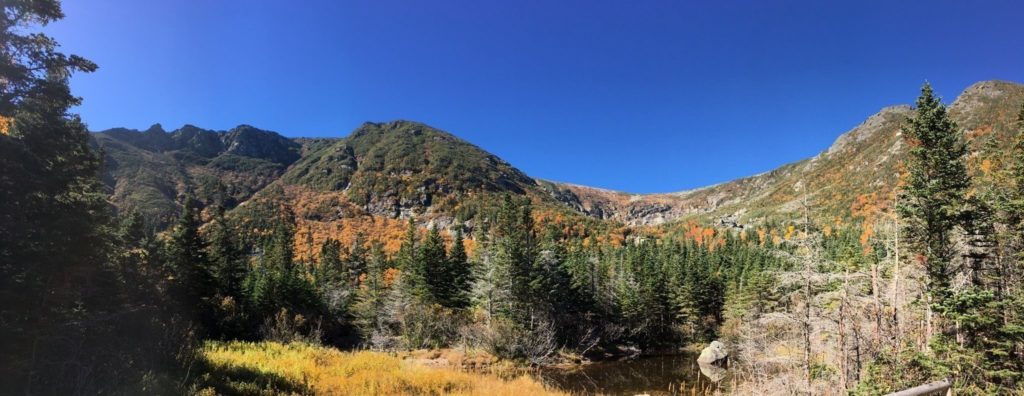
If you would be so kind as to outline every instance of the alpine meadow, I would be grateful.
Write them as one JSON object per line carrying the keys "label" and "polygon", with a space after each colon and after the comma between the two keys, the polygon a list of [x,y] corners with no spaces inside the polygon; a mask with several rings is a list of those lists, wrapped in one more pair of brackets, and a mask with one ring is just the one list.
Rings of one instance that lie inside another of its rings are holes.
{"label": "alpine meadow", "polygon": [[[801,7],[744,4],[728,30],[674,17],[719,13],[722,9],[658,2],[639,4],[415,4],[359,2],[292,4],[228,1],[221,4],[104,0],[107,11],[60,0],[0,0],[0,395],[580,395],[862,395],[903,394],[1024,395],[1024,83],[1024,58],[1007,54],[1004,68],[980,68],[968,54],[934,69],[916,65],[934,58],[893,54],[955,22],[917,21],[885,48],[870,48],[867,29],[890,29],[881,4],[819,9],[813,28],[847,40],[825,43],[782,21]],[[656,191],[677,175],[698,174],[726,182],[671,193],[633,193],[538,178],[563,173]],[[746,67],[777,73],[791,46],[807,45],[809,55],[832,60],[831,45],[849,53],[825,71],[787,70],[775,79],[743,74]],[[636,123],[659,123],[691,140],[736,133],[717,154],[676,147],[655,160],[669,139]],[[192,115],[216,126],[113,128],[155,113],[172,121]],[[1019,44],[1024,30],[994,12],[965,22],[1004,29],[1000,39]],[[322,107],[328,123],[349,133],[280,133],[236,121],[320,130]],[[708,56],[708,66],[676,71],[675,44]],[[954,55],[995,31],[962,29],[963,39],[942,42]],[[708,100],[701,105],[654,107],[666,91]],[[663,114],[700,119],[710,106],[718,130],[704,131]],[[762,110],[758,97],[783,85],[794,93],[773,99],[795,103]],[[712,49],[685,40],[705,33],[738,46]],[[590,152],[599,164],[566,168],[565,156]],[[251,58],[203,58],[211,52],[248,51],[258,41]],[[942,100],[937,89],[966,79],[952,100]],[[725,103],[715,91],[741,88],[748,94]],[[363,16],[389,26],[342,28]],[[779,135],[791,111],[808,120]],[[755,39],[764,22],[767,34],[788,38],[771,44]],[[891,87],[876,94],[857,94],[856,85]],[[300,66],[310,61],[331,64],[329,73]],[[809,106],[804,94],[840,102]],[[74,21],[75,16],[100,13],[114,19]],[[955,11],[945,2],[922,18]],[[148,46],[172,54],[147,60]],[[1004,63],[998,51],[977,63]],[[487,95],[466,94],[486,80]],[[809,129],[834,143],[819,147]],[[807,88],[783,84],[789,77],[806,81]],[[452,91],[426,89],[434,78]],[[300,41],[285,33],[315,29]],[[223,29],[197,40],[189,32]],[[596,121],[571,119],[576,112],[592,114]],[[790,152],[819,152],[802,161]],[[533,124],[539,131],[509,132]],[[371,86],[390,77],[395,85]]]}

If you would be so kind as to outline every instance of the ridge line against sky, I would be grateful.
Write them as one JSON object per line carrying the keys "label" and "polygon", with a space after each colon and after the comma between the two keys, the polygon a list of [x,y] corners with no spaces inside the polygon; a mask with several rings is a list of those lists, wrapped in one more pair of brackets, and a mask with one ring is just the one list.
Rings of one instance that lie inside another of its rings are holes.
{"label": "ridge line against sky", "polygon": [[1024,34],[1024,3],[1009,1],[967,2],[776,2],[739,1],[713,5],[658,1],[629,4],[609,1],[519,2],[310,1],[297,8],[266,0],[185,1],[73,0],[64,3],[66,19],[45,28],[67,51],[87,57],[101,66],[95,74],[74,76],[71,89],[85,100],[77,110],[93,130],[121,127],[143,129],[156,122],[171,130],[186,123],[219,130],[245,123],[291,136],[344,136],[366,121],[414,120],[448,131],[502,158],[533,177],[636,193],[688,190],[760,173],[819,154],[839,136],[884,107],[912,102],[926,78],[949,103],[968,85],[984,80],[1024,81],[1024,53],[1015,50]]}

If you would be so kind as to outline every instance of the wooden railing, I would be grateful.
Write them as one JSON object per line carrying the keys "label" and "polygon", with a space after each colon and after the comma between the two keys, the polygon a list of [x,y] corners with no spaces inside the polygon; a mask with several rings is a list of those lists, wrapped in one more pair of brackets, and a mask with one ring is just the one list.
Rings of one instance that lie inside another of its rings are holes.
{"label": "wooden railing", "polygon": [[889,394],[888,396],[920,396],[941,395],[952,396],[952,385],[949,379],[942,380],[915,387]]}

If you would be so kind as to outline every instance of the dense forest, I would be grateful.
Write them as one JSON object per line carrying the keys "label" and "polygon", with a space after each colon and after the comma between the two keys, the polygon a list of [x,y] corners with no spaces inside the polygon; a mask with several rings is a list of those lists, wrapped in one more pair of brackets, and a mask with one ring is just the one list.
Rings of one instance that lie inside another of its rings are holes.
{"label": "dense forest", "polygon": [[[236,195],[186,192],[177,197],[180,214],[171,220],[141,214],[146,208],[115,208],[102,180],[104,155],[72,108],[81,101],[68,89],[70,75],[97,69],[86,58],[60,53],[57,42],[33,29],[63,17],[58,1],[4,2],[0,33],[0,167],[0,375],[11,394],[231,394],[316,393],[316,388],[277,379],[239,386],[239,379],[253,373],[225,372],[203,357],[211,342],[245,342],[350,350],[392,351],[456,348],[480,351],[522,367],[677,352],[683,346],[723,340],[734,350],[735,393],[823,393],[881,394],[948,377],[963,394],[1010,394],[1024,387],[1024,108],[1021,103],[1008,150],[995,140],[975,151],[927,83],[901,130],[909,148],[892,194],[854,202],[852,214],[843,218],[823,216],[807,198],[790,216],[776,215],[750,227],[678,221],[628,232],[592,219],[551,216],[553,203],[519,191],[530,181],[507,165],[467,150],[465,155],[494,166],[503,183],[474,179],[459,188],[482,190],[449,222],[419,219],[415,213],[396,213],[405,226],[400,236],[348,230],[349,238],[312,228],[277,185],[241,205]],[[326,190],[348,183],[351,174],[328,171],[331,165],[298,159],[297,146],[284,142],[281,161],[304,171],[292,179],[310,179]],[[370,179],[352,191],[368,206],[383,180]],[[464,170],[446,162],[437,179],[454,179]],[[807,186],[790,193],[807,197]],[[378,166],[390,166],[385,152]]]}

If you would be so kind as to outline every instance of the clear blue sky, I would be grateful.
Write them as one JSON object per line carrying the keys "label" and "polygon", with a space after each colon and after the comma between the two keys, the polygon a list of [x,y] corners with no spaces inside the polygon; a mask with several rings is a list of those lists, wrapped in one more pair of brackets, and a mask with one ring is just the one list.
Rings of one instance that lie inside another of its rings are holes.
{"label": "clear blue sky", "polygon": [[884,106],[911,102],[926,78],[948,102],[974,81],[995,79],[1024,82],[1024,6],[1022,1],[805,1],[634,1],[474,0],[458,1],[68,0],[65,5],[66,19],[45,29],[63,43],[65,50],[95,60],[100,70],[73,78],[73,91],[85,99],[78,111],[94,131],[117,126],[144,128],[159,122],[170,130],[187,123],[220,130],[244,123],[294,136],[345,136],[364,121],[418,120],[456,134],[500,156],[535,177],[637,192],[661,192],[688,189],[757,173],[821,152],[838,136]]}

